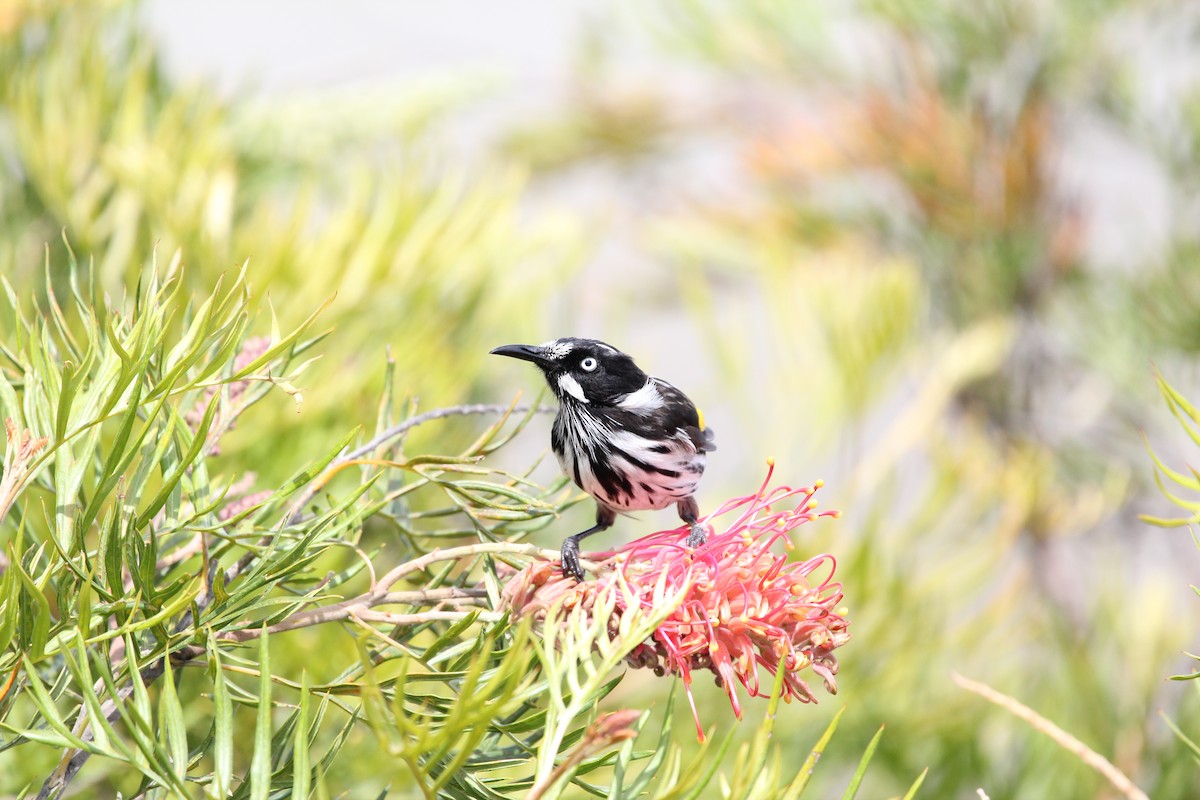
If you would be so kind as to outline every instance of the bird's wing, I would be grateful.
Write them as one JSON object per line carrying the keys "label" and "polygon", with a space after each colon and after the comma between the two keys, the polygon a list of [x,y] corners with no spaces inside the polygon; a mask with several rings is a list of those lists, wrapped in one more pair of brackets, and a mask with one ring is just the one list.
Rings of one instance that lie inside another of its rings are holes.
{"label": "bird's wing", "polygon": [[659,419],[666,430],[678,430],[684,433],[699,452],[710,452],[716,449],[712,430],[705,426],[702,414],[693,402],[681,391],[667,382],[657,378],[652,378],[664,402]]}

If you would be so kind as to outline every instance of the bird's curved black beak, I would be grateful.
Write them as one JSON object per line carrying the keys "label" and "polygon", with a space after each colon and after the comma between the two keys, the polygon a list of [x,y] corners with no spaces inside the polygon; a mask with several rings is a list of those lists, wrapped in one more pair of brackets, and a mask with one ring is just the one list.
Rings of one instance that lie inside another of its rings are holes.
{"label": "bird's curved black beak", "polygon": [[491,350],[490,354],[502,355],[531,362],[544,369],[549,365],[550,361],[544,348],[537,346],[516,344],[497,347]]}

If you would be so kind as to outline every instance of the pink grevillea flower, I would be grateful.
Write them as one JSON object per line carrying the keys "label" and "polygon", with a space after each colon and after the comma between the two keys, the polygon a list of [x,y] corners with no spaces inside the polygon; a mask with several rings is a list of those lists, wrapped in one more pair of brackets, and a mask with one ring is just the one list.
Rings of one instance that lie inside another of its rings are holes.
{"label": "pink grevillea flower", "polygon": [[784,551],[794,548],[788,533],[818,516],[838,516],[838,512],[817,512],[813,494],[821,486],[769,488],[773,464],[761,488],[753,495],[732,499],[701,521],[712,531],[706,544],[693,551],[685,546],[686,527],[652,534],[611,552],[597,554],[596,578],[579,583],[563,575],[557,562],[535,562],[516,575],[505,588],[504,597],[516,615],[543,617],[550,606],[592,608],[601,595],[617,588],[615,618],[635,603],[652,614],[664,596],[681,598],[650,638],[636,646],[625,659],[630,665],[679,676],[684,683],[701,740],[704,736],[690,686],[694,670],[710,670],[726,691],[736,716],[742,717],[736,686],[739,682],[750,696],[769,696],[773,680],[760,681],[760,667],[773,677],[783,668],[783,698],[816,703],[816,697],[800,674],[807,668],[822,678],[827,692],[836,693],[837,661],[832,652],[849,639],[844,611],[838,608],[843,596],[841,584],[832,581],[836,560],[828,554],[791,562]]}

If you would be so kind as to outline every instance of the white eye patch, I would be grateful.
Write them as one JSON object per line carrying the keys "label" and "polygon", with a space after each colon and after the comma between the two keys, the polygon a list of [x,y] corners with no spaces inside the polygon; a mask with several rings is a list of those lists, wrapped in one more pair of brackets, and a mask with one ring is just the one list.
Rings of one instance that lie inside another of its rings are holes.
{"label": "white eye patch", "polygon": [[580,365],[583,370],[589,372],[593,371],[597,368],[598,364],[597,360],[592,357],[588,357],[583,359]]}
{"label": "white eye patch", "polygon": [[567,373],[559,377],[557,381],[559,388],[563,394],[568,395],[583,403],[590,403],[585,395],[583,389],[576,379]]}

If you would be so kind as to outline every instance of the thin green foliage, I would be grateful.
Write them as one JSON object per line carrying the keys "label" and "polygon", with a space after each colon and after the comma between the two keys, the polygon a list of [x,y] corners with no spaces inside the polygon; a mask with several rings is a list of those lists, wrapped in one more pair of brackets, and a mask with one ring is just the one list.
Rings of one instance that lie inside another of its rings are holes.
{"label": "thin green foliage", "polygon": [[[199,301],[176,291],[176,259],[165,273],[151,267],[137,294],[116,308],[103,297],[60,307],[53,315],[25,314],[18,345],[7,349],[21,378],[7,381],[3,412],[22,426],[48,426],[41,449],[10,450],[7,470],[29,476],[14,492],[2,529],[7,560],[0,576],[0,671],[21,673],[0,711],[0,752],[47,746],[63,754],[60,768],[42,777],[42,797],[58,797],[86,765],[125,765],[133,772],[111,774],[112,786],[153,796],[302,797],[329,792],[331,776],[347,768],[337,755],[356,726],[369,728],[397,772],[391,777],[433,798],[608,796],[699,797],[719,774],[728,739],[688,760],[669,738],[671,705],[647,747],[648,713],[639,714],[618,747],[599,734],[596,706],[621,682],[621,662],[680,601],[662,585],[653,612],[628,611],[616,622],[614,593],[587,612],[556,608],[535,634],[528,619],[516,625],[496,609],[504,562],[520,566],[540,550],[521,540],[559,515],[573,498],[482,463],[533,418],[504,415],[457,454],[405,453],[403,415],[379,414],[374,439],[392,441],[364,459],[351,449],[366,434],[356,430],[247,504],[245,485],[223,471],[219,442],[273,387],[294,395],[295,357],[315,344],[301,336],[314,318],[256,350],[275,355],[263,362],[241,343],[253,323],[243,274]],[[275,649],[321,625],[339,625],[356,641],[357,659],[316,664],[326,677],[294,676]],[[733,780],[740,797],[767,783],[769,724]],[[96,355],[72,366],[56,356],[77,346],[79,326]],[[363,538],[371,520],[388,521],[392,547]],[[33,515],[30,500],[41,495],[68,512]],[[53,419],[33,411],[46,402],[65,410]],[[76,381],[80,391],[54,389]]]}
{"label": "thin green foliage", "polygon": [[[197,303],[178,292],[178,259],[164,271],[151,267],[132,303],[114,307],[102,296],[64,306],[51,299],[54,314],[20,314],[22,328],[4,371],[3,415],[12,419],[14,437],[24,428],[47,432],[42,446],[29,452],[10,449],[6,473],[27,475],[8,500],[0,594],[3,643],[0,664],[7,675],[22,664],[24,675],[3,707],[6,750],[28,742],[50,743],[136,766],[146,789],[188,794],[188,786],[208,785],[217,797],[245,789],[249,796],[266,797],[279,778],[280,753],[270,712],[271,666],[261,661],[253,755],[245,780],[237,781],[233,744],[239,727],[229,677],[221,639],[274,624],[362,576],[362,560],[322,583],[312,576],[318,562],[336,564],[335,552],[356,553],[363,520],[396,501],[369,482],[347,490],[314,517],[297,518],[288,503],[316,481],[329,493],[341,478],[336,470],[323,475],[350,437],[289,479],[266,500],[235,514],[226,511],[246,491],[211,466],[220,437],[272,387],[292,384],[291,360],[314,344],[300,338],[314,317],[262,347],[247,367],[233,367],[250,321],[243,273]],[[461,517],[503,509],[512,525],[554,515],[554,504],[508,485],[481,480],[492,472],[471,466],[496,433],[462,456],[425,458],[421,464],[395,463],[417,476],[402,494],[438,491]],[[210,659],[212,772],[204,774],[188,748],[193,735],[179,692],[198,688],[183,665],[205,652]],[[288,753],[302,753],[300,764],[288,772],[288,784],[311,785],[309,749],[288,738]],[[91,354],[75,365],[58,356],[77,348],[77,326],[86,331]],[[33,516],[27,499],[40,495],[53,500],[54,517]],[[53,775],[45,790],[53,796],[74,778],[71,770]],[[411,553],[425,552],[423,524],[410,531]],[[429,655],[449,647],[465,629],[454,627]],[[52,418],[38,411],[47,407],[59,409]],[[330,741],[314,728],[311,740]]]}
{"label": "thin green foliage", "polygon": [[[321,795],[347,766],[337,755],[356,727],[369,728],[398,780],[430,798],[550,798],[574,795],[697,798],[719,777],[729,739],[688,759],[670,739],[670,702],[656,738],[645,735],[651,714],[636,714],[626,735],[606,740],[596,706],[621,682],[624,657],[648,638],[681,599],[661,584],[651,613],[627,597],[619,623],[613,613],[621,583],[590,610],[554,608],[534,633],[530,620],[515,624],[496,609],[504,562],[520,566],[541,550],[521,541],[574,501],[559,490],[487,466],[480,459],[508,442],[533,417],[504,415],[459,453],[409,455],[392,430],[407,430],[403,415],[379,414],[372,440],[394,440],[363,459],[352,444],[367,435],[356,430],[246,505],[244,485],[222,471],[220,439],[272,389],[292,380],[294,356],[312,347],[301,327],[258,349],[277,355],[254,372],[235,366],[245,349],[227,344],[228,323],[245,337],[252,322],[243,276],[199,302],[174,291],[172,276],[152,269],[129,304],[116,309],[97,297],[93,316],[82,303],[60,310],[58,324],[29,313],[12,356],[21,368],[3,410],[27,425],[57,426],[38,452],[10,451],[9,469],[28,472],[2,528],[8,561],[0,577],[0,671],[21,675],[0,709],[0,752],[40,746],[61,752],[61,767],[42,777],[42,797],[58,797],[81,769],[123,764],[133,772],[111,774],[112,786],[153,796],[266,797]],[[296,676],[276,652],[311,627],[338,625],[355,640],[357,659],[313,663],[325,677]],[[778,780],[778,759],[768,757],[779,684],[766,726],[734,768],[732,797],[747,797]],[[74,368],[49,355],[71,349],[76,325],[82,325],[96,354],[81,392],[50,394]],[[30,514],[30,499],[40,494],[75,510],[54,516]],[[101,364],[123,362],[121,353],[148,352],[131,380]],[[52,396],[60,398],[65,425],[26,410]],[[367,523],[387,520],[392,545],[367,541]],[[89,327],[100,317],[118,320],[102,331]],[[56,460],[61,454],[71,463],[65,480]]]}

